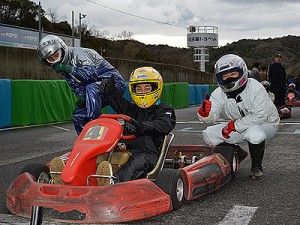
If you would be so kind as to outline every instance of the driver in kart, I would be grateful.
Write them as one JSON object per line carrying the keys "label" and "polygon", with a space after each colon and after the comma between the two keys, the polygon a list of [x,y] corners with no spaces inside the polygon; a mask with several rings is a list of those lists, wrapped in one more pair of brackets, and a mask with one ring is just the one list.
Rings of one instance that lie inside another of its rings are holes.
{"label": "driver in kart", "polygon": [[222,116],[231,121],[229,122],[207,127],[203,132],[203,138],[206,143],[210,145],[225,145],[232,146],[236,151],[237,157],[240,163],[247,155],[247,152],[245,151],[236,144],[247,140],[252,161],[251,171],[249,175],[251,179],[261,179],[263,175],[262,163],[265,149],[265,142],[274,137],[277,130],[280,119],[276,107],[269,97],[262,84],[254,79],[248,77],[248,70],[246,64],[242,58],[233,54],[227,54],[220,58],[215,65],[215,73],[219,86],[211,95],[210,99],[206,99],[200,106],[197,113],[200,121],[207,122],[215,122]]}
{"label": "driver in kart", "polygon": [[[109,79],[103,80],[99,87],[100,92],[104,94],[113,110],[117,113],[127,115],[134,119],[139,123],[140,127],[139,129],[134,128],[128,123],[124,123],[124,133],[133,133],[137,138],[126,142],[127,150],[132,153],[128,160],[118,171],[113,174],[117,178],[119,182],[127,181],[145,177],[150,170],[154,167],[158,159],[160,152],[160,147],[165,136],[172,131],[176,124],[176,118],[174,109],[170,106],[159,101],[163,87],[163,79],[158,71],[151,67],[142,67],[134,70],[131,74],[129,80],[129,91],[133,102],[129,101],[123,97],[121,93],[116,91],[114,79]],[[103,174],[106,175],[112,175],[112,169],[110,164],[108,161],[104,161],[98,166],[97,171],[101,172],[105,171],[109,171],[110,174]],[[99,185],[107,185],[107,182],[99,182]]]}

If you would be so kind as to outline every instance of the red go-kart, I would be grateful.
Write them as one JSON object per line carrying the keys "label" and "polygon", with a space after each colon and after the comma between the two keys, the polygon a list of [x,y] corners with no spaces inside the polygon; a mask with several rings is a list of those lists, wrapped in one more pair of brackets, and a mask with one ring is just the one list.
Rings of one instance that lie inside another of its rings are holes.
{"label": "red go-kart", "polygon": [[106,186],[98,186],[97,179],[102,176],[95,173],[97,165],[102,157],[109,161],[117,169],[121,169],[124,163],[114,159],[114,155],[127,154],[122,141],[135,138],[135,135],[123,135],[122,123],[126,122],[130,123],[138,129],[138,123],[128,116],[120,114],[103,114],[97,119],[90,122],[86,125],[74,144],[72,151],[60,156],[66,163],[61,173],[62,184],[54,184],[48,164],[31,164],[24,167],[20,175],[12,182],[7,191],[6,206],[15,215],[31,218],[31,224],[40,224],[42,220],[73,223],[111,223],[138,220],[158,215],[169,211],[178,209],[182,204],[184,200],[192,200],[215,191],[235,177],[238,170],[238,163],[233,148],[221,146],[216,147],[196,145],[170,145],[174,135],[171,133],[166,136],[161,146],[161,152],[157,164],[146,176],[139,179],[125,182],[117,182],[114,176],[109,177],[113,184]]}

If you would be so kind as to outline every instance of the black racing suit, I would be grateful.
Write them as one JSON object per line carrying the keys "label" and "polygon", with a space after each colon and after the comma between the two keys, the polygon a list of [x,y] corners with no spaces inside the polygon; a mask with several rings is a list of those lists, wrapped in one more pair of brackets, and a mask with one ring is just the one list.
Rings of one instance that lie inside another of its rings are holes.
{"label": "black racing suit", "polygon": [[114,174],[118,178],[120,182],[137,179],[146,176],[147,172],[149,172],[156,163],[160,153],[160,149],[165,135],[172,131],[176,124],[176,118],[174,108],[163,103],[156,104],[148,108],[140,108],[135,104],[123,98],[119,91],[112,94],[106,95],[110,105],[116,113],[128,115],[137,121],[141,125],[142,135],[132,140],[126,142],[127,149],[132,153],[132,155],[124,166]]}

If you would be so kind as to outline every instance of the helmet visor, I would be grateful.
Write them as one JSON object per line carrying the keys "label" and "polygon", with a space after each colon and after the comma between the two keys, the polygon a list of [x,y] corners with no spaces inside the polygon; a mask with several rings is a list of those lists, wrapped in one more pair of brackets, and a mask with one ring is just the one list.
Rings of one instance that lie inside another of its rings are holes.
{"label": "helmet visor", "polygon": [[60,49],[58,50],[53,54],[46,59],[47,62],[53,65],[54,64],[60,62],[62,58],[62,50]]}
{"label": "helmet visor", "polygon": [[219,85],[228,85],[233,83],[233,86],[235,81],[239,80],[239,78],[243,76],[243,70],[241,68],[237,67],[227,70],[221,72],[216,74],[216,75]]}

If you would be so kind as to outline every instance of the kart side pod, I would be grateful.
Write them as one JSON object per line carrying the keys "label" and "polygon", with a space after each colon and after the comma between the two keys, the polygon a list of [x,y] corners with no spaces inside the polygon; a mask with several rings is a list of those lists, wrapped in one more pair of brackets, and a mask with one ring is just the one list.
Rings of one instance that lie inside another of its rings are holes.
{"label": "kart side pod", "polygon": [[190,165],[180,169],[184,180],[185,186],[184,192],[186,200],[192,200],[200,197],[210,193],[218,189],[226,183],[231,180],[231,168],[229,163],[222,154],[218,153],[213,154],[205,157],[194,163]]}

